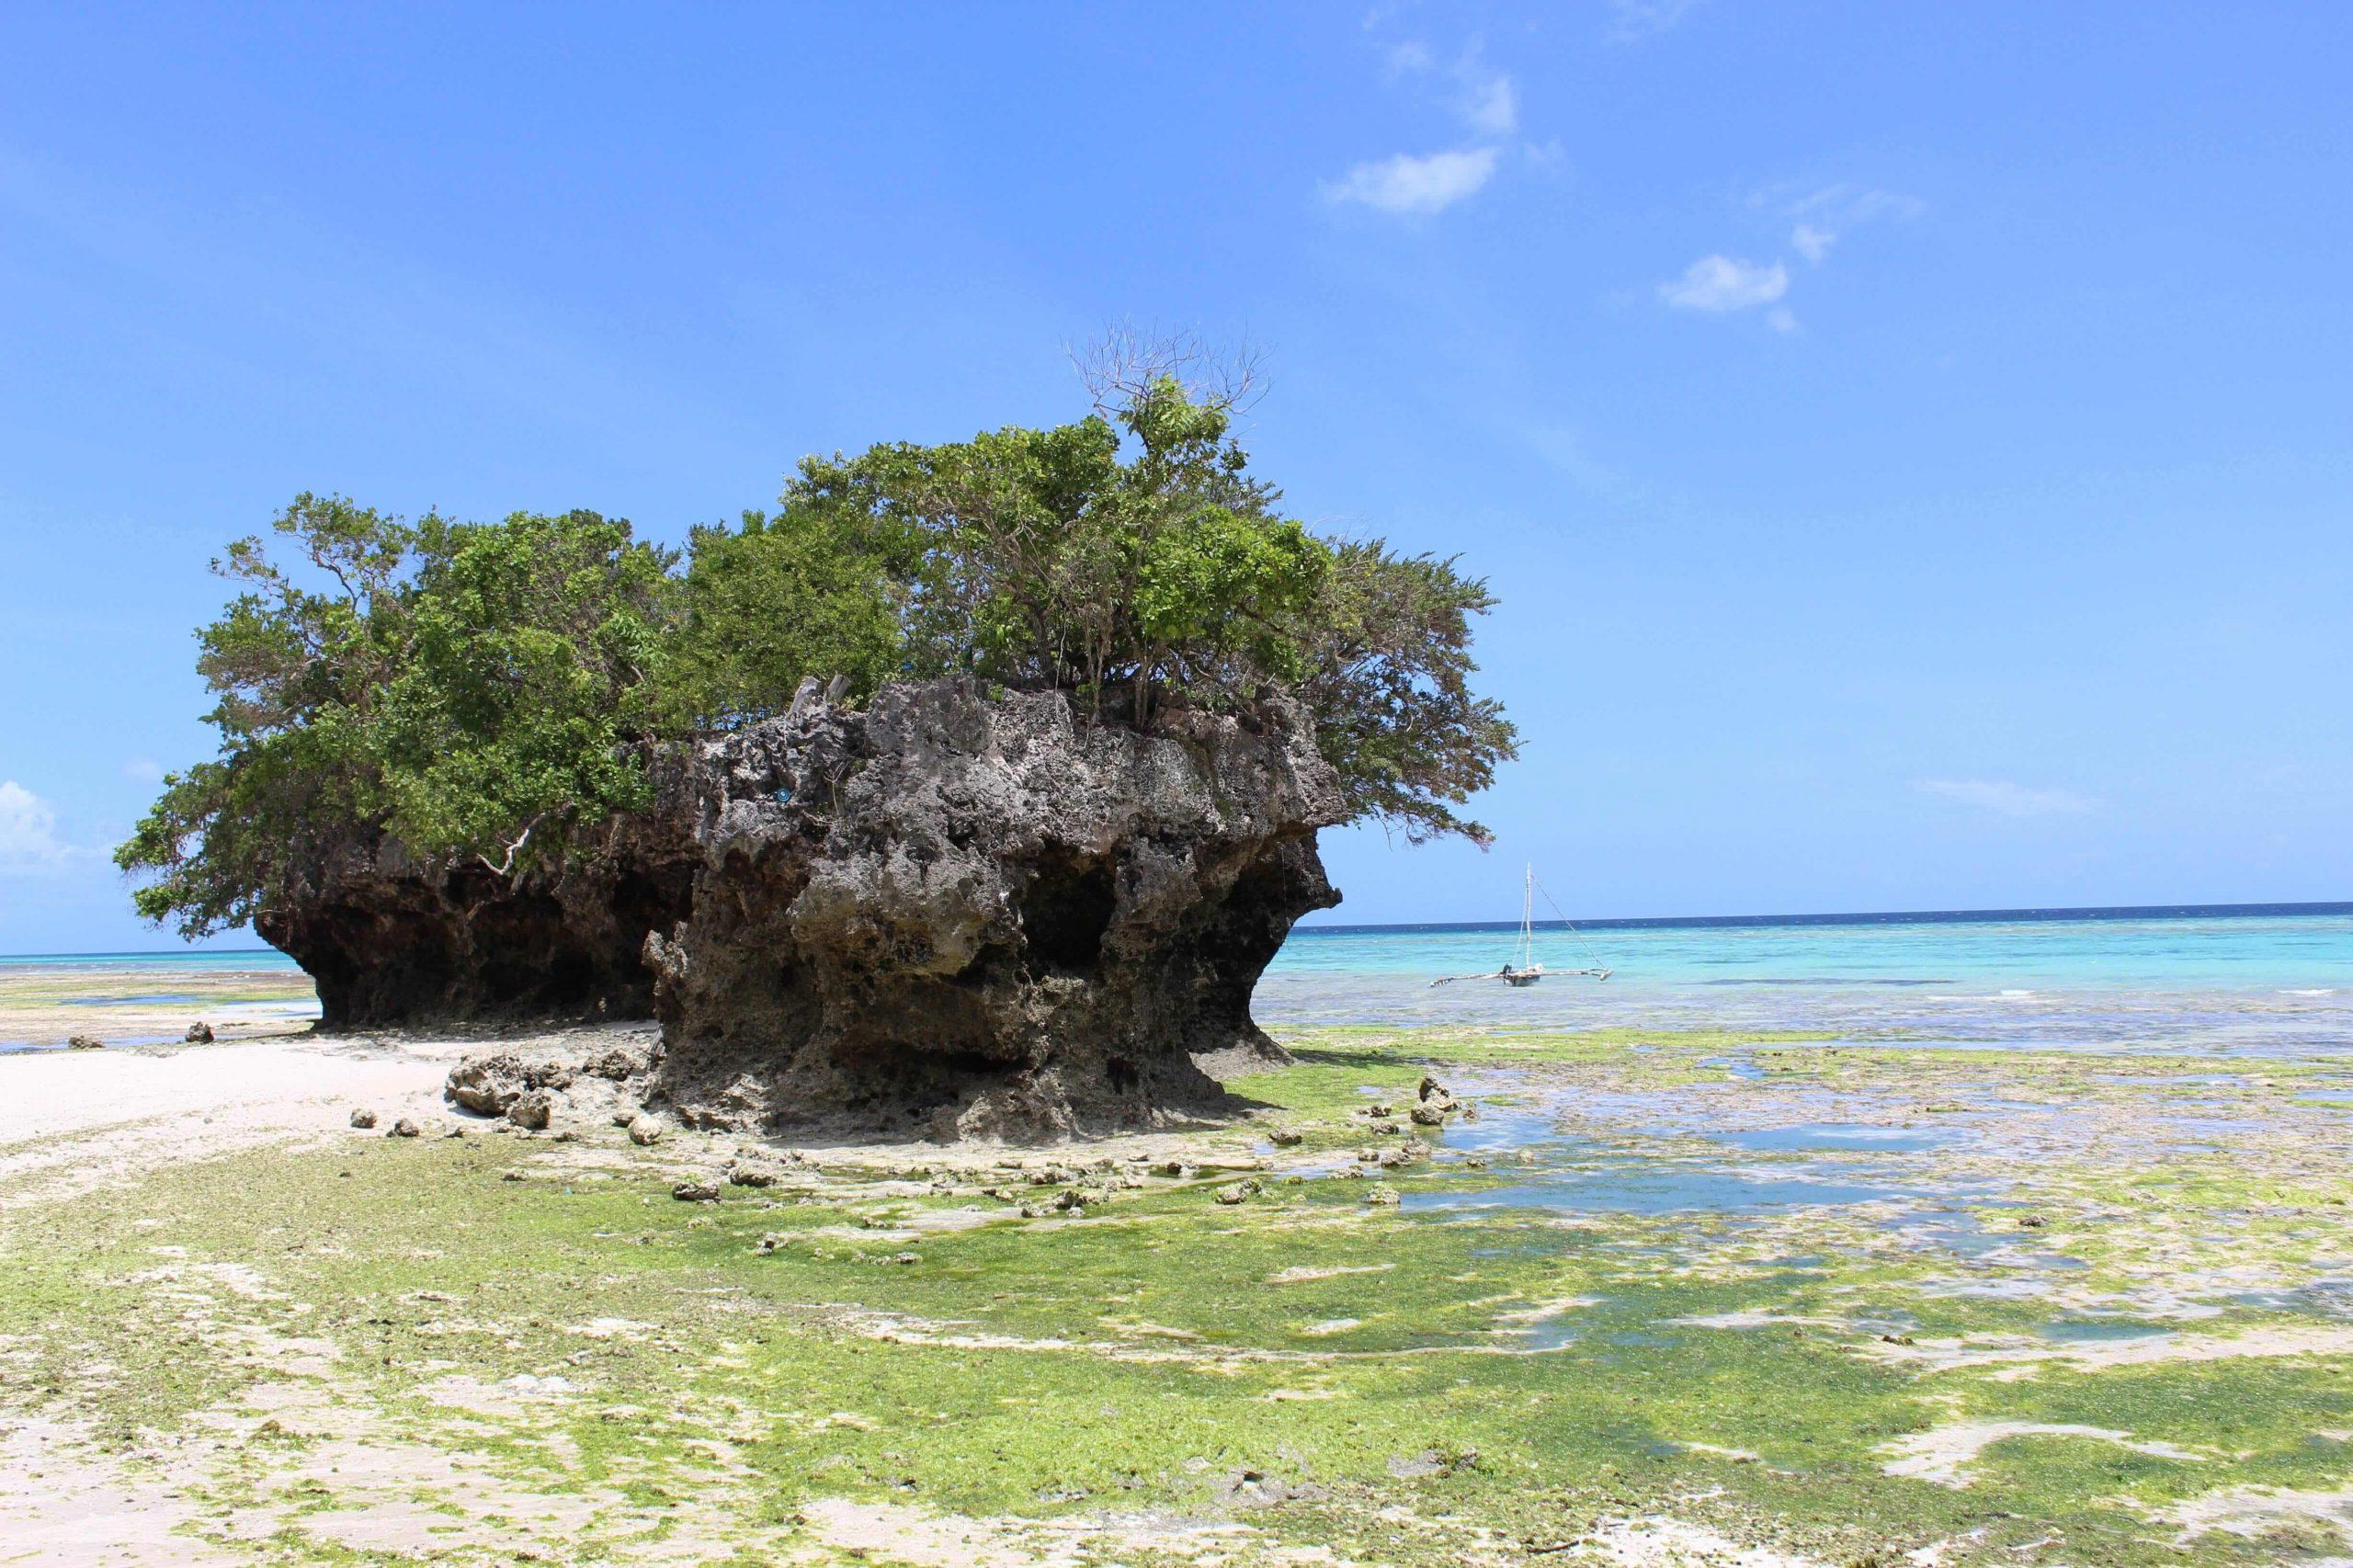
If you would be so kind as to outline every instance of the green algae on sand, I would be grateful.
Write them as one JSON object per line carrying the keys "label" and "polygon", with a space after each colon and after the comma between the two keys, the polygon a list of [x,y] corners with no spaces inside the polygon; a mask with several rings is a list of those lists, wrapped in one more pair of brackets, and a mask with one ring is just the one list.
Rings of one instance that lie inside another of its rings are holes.
{"label": "green algae on sand", "polygon": [[[835,1151],[708,1205],[674,1202],[673,1184],[720,1171],[738,1144],[682,1132],[641,1150],[610,1129],[394,1141],[357,1134],[176,1167],[51,1206],[0,1209],[0,1420],[93,1486],[142,1487],[179,1543],[295,1562],[540,1555],[565,1561],[1598,1561],[1903,1562],[2268,1562],[2343,1547],[2353,1504],[2353,1354],[2345,1119],[2300,1092],[2347,1074],[2329,1061],[2177,1093],[2194,1063],[1865,1049],[1752,1035],[1445,1036],[1295,1032],[1296,1063],[1231,1085],[1262,1109],[1233,1129],[1037,1153]],[[1381,1165],[1418,1130],[1395,1124],[1427,1073],[1478,1108],[1430,1135],[1428,1155]],[[1704,1178],[1779,1195],[1770,1201],[1660,1206],[1592,1201],[1622,1185]],[[2251,1128],[2222,1142],[2176,1133],[2185,1114]],[[1405,1202],[1369,1205],[1370,1168]],[[1258,1164],[1241,1202],[1214,1196]]]}

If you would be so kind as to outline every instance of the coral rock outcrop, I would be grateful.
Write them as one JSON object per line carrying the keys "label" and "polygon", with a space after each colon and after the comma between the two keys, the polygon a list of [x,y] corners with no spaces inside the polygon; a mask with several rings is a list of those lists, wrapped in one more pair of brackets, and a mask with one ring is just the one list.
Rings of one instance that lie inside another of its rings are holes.
{"label": "coral rock outcrop", "polygon": [[824,1125],[934,1136],[1036,1136],[1157,1122],[1218,1106],[1223,1095],[1195,1058],[1233,1051],[1279,1055],[1248,1013],[1252,988],[1299,915],[1338,903],[1315,851],[1314,830],[1344,818],[1336,781],[1302,717],[1277,702],[1254,720],[1170,711],[1147,731],[1096,720],[1063,693],[987,693],[964,681],[888,686],[860,710],[834,705],[808,682],[787,714],[700,744],[689,761],[699,855],[688,912],[645,941],[665,1042],[650,1080],[650,1101],[688,1125],[764,1131]]}

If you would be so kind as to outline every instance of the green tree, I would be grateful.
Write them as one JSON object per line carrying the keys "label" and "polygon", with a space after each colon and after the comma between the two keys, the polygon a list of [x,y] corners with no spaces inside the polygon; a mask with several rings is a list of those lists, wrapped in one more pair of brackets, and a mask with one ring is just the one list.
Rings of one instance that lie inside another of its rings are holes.
{"label": "green tree", "polygon": [[696,528],[667,659],[662,713],[673,728],[722,728],[780,710],[804,676],[848,676],[854,694],[862,697],[904,668],[908,594],[904,585],[904,551],[892,551],[876,531],[824,506],[802,505],[770,513],[746,511],[738,528]]}
{"label": "green tree", "polygon": [[1339,774],[1353,815],[1391,825],[1413,845],[1456,833],[1483,846],[1493,838],[1488,829],[1453,812],[1491,782],[1495,766],[1518,755],[1516,732],[1497,703],[1472,692],[1471,619],[1495,603],[1484,582],[1461,576],[1451,560],[1393,554],[1379,540],[1340,544],[1306,631],[1305,674],[1296,688],[1315,719],[1319,747]]}
{"label": "green tree", "polygon": [[218,700],[209,718],[221,733],[220,756],[166,778],[162,795],[115,858],[143,881],[133,895],[141,913],[195,937],[248,921],[272,893],[309,875],[335,849],[387,835],[415,855],[472,858],[506,872],[563,854],[566,827],[644,802],[643,749],[662,651],[672,557],[631,539],[629,525],[590,513],[517,514],[498,524],[456,524],[431,514],[413,525],[335,496],[302,494],[273,524],[298,564],[282,565],[257,537],[236,542],[215,569],[244,586],[219,620],[200,632],[199,668]]}
{"label": "green tree", "polygon": [[413,854],[516,874],[574,852],[615,814],[644,806],[651,748],[682,732],[745,723],[782,710],[803,676],[845,676],[859,695],[891,680],[959,675],[1010,687],[1069,691],[1102,721],[1151,727],[1171,708],[1245,712],[1279,697],[1303,703],[1354,815],[1392,825],[1409,841],[1487,832],[1458,812],[1514,752],[1515,733],[1496,704],[1472,691],[1471,622],[1495,601],[1449,560],[1394,553],[1380,541],[1327,541],[1287,516],[1233,435],[1234,390],[1188,385],[1170,361],[1147,354],[1122,358],[1087,418],[1047,429],[1007,427],[947,445],[892,444],[801,462],[775,511],[694,532],[685,562],[596,513],[517,514],[490,524],[395,519],[337,496],[301,495],[274,524],[286,565],[257,538],[238,541],[215,566],[242,590],[200,639],[199,668],[215,696],[220,755],[175,776],[117,859],[138,878],[141,912],[196,935],[240,923],[343,848],[390,838]]}

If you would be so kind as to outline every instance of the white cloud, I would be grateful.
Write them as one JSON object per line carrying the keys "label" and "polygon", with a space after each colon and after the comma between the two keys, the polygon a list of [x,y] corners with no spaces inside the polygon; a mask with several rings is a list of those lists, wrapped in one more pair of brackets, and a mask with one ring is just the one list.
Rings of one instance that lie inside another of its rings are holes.
{"label": "white cloud", "polygon": [[1494,148],[1481,148],[1418,155],[1402,154],[1384,160],[1359,163],[1340,181],[1324,187],[1324,199],[1334,204],[1358,203],[1392,215],[1428,215],[1441,210],[1478,191],[1494,176],[1497,154]]}
{"label": "white cloud", "polygon": [[130,758],[123,762],[121,771],[126,778],[144,784],[159,784],[166,772],[162,765],[151,757],[142,756]]}
{"label": "white cloud", "polygon": [[1768,267],[1713,253],[1692,263],[1680,277],[1659,285],[1660,297],[1676,308],[1718,312],[1734,312],[1778,301],[1787,293],[1789,282],[1786,267],[1777,261]]}
{"label": "white cloud", "polygon": [[1460,109],[1471,129],[1483,136],[1508,137],[1518,124],[1516,89],[1510,76],[1498,73],[1474,72],[1466,75]]}
{"label": "white cloud", "polygon": [[1693,7],[1696,0],[1609,0],[1613,19],[1608,36],[1619,41],[1629,41],[1673,28]]}
{"label": "white cloud", "polygon": [[1792,229],[1790,244],[1809,263],[1819,264],[1824,259],[1836,237],[1835,232],[1805,222],[1800,222]]}
{"label": "white cloud", "polygon": [[1509,138],[1518,125],[1517,89],[1511,76],[1486,64],[1480,43],[1475,38],[1450,64],[1442,66],[1435,51],[1424,40],[1408,40],[1390,46],[1385,59],[1392,76],[1412,76],[1437,74],[1451,80],[1454,89],[1449,104],[1472,132],[1483,139]]}
{"label": "white cloud", "polygon": [[1916,196],[1844,182],[1805,188],[1784,185],[1760,191],[1752,199],[1756,205],[1772,208],[1788,218],[1808,218],[1842,228],[1888,218],[1909,221],[1927,211],[1927,204]]}
{"label": "white cloud", "polygon": [[2003,780],[1926,778],[1915,781],[1918,790],[1949,801],[2014,817],[2081,814],[2093,811],[2098,802],[2066,790],[2036,788]]}
{"label": "white cloud", "polygon": [[1435,59],[1427,44],[1420,40],[1407,40],[1390,47],[1388,53],[1389,68],[1394,74],[1408,74],[1429,70],[1435,65]]}
{"label": "white cloud", "polygon": [[1768,311],[1766,317],[1768,324],[1775,332],[1786,335],[1793,335],[1801,330],[1801,324],[1793,312],[1786,307],[1778,305]]}
{"label": "white cloud", "polygon": [[0,870],[17,871],[51,869],[76,857],[77,851],[57,838],[55,812],[46,801],[12,780],[0,781]]}

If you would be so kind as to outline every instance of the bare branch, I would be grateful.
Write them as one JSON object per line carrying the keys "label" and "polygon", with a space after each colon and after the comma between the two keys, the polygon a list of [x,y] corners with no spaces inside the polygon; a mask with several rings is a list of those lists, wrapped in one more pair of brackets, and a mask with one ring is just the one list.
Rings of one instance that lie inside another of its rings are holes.
{"label": "bare branch", "polygon": [[517,855],[528,843],[536,828],[547,814],[542,812],[531,818],[525,825],[519,836],[506,846],[503,861],[492,863],[485,855],[477,855],[483,864],[495,874],[503,878],[508,877],[512,871]]}
{"label": "bare branch", "polygon": [[1069,346],[1069,357],[1097,411],[1108,415],[1131,405],[1162,379],[1175,379],[1191,401],[1237,414],[1245,413],[1266,394],[1267,379],[1264,352],[1245,338],[1231,345],[1214,343],[1196,329],[1168,330],[1122,320],[1105,328],[1091,343]]}

